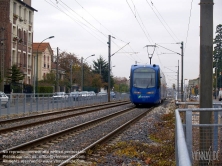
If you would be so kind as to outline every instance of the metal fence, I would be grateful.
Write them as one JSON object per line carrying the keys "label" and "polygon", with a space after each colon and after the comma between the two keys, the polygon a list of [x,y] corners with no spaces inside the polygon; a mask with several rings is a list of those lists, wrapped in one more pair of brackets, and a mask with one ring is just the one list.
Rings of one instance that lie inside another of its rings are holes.
{"label": "metal fence", "polygon": [[[7,94],[8,97],[9,95],[9,100],[6,106],[3,102],[0,98],[0,116],[6,116],[16,114],[26,115],[32,113],[48,111],[59,110],[75,107],[89,105],[97,104],[101,103],[108,102],[108,97],[107,95],[101,96],[87,96],[81,97],[81,96],[77,99],[73,97],[67,96],[65,98],[61,98],[57,99],[53,98],[53,94],[29,94],[22,93],[18,94]],[[111,98],[111,101],[126,100],[130,99],[128,94],[116,94],[116,98]]]}
{"label": "metal fence", "polygon": [[[218,108],[192,108],[178,109],[175,111],[176,119],[176,135],[175,139],[176,153],[176,162],[178,166],[182,166],[187,165],[185,166],[194,165],[202,165],[200,166],[209,165],[213,165],[217,166],[222,165],[222,112],[221,103],[214,103],[214,107],[220,107]],[[201,112],[211,112],[212,114],[211,120],[211,124],[200,124],[199,118]],[[189,105],[196,105],[200,103],[195,102],[177,102],[177,104],[188,106]]]}

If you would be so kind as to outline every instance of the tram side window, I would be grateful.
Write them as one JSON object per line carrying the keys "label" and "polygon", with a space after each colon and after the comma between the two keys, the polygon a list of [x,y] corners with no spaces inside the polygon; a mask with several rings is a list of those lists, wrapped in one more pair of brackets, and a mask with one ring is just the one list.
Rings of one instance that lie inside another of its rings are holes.
{"label": "tram side window", "polygon": [[158,88],[160,88],[161,84],[161,80],[160,71],[158,73]]}

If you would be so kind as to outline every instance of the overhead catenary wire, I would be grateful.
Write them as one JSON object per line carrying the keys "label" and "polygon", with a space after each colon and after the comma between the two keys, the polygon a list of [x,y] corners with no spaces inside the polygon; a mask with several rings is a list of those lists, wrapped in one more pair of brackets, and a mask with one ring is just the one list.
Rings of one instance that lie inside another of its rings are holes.
{"label": "overhead catenary wire", "polygon": [[191,17],[192,9],[193,0],[191,0],[191,5],[189,18],[188,25],[187,33],[186,37],[185,46],[184,53],[187,45],[187,41],[189,32],[190,21]]}
{"label": "overhead catenary wire", "polygon": [[[104,42],[96,36],[90,32],[90,31],[85,28],[86,27],[88,26],[86,25],[80,21],[76,20],[72,17],[66,13],[61,9],[53,3],[51,1],[51,3],[46,0],[45,0],[48,4],[52,6],[58,10],[63,13],[74,21],[81,27],[84,29],[94,37],[102,43],[105,44],[107,43]],[[84,25],[81,25],[82,24]]]}
{"label": "overhead catenary wire", "polygon": [[[146,33],[144,29],[141,25],[138,19],[137,18],[136,16],[135,18],[139,25],[146,37],[149,42],[152,43]],[[127,0],[126,1],[134,16],[136,15],[134,14],[132,9],[130,5]]]}
{"label": "overhead catenary wire", "polygon": [[136,15],[136,12],[143,26],[146,33],[147,33],[147,37],[148,35],[152,43],[154,43],[154,42],[151,37],[147,30],[147,29],[144,24],[139,14],[139,12],[138,12],[134,3],[133,0],[131,0],[134,6],[135,12]]}
{"label": "overhead catenary wire", "polygon": [[95,20],[103,27],[113,35],[113,33],[108,29],[99,21],[97,20],[99,19],[97,19],[83,7],[77,0],[75,0],[78,5],[85,11]]}
{"label": "overhead catenary wire", "polygon": [[147,3],[154,13],[163,26],[165,29],[175,42],[176,42],[175,38],[173,37],[166,27],[156,13],[148,1],[149,0],[146,0]]}
{"label": "overhead catenary wire", "polygon": [[[114,36],[113,33],[114,32],[112,32],[107,28],[97,19],[83,7],[77,0],[75,0],[78,5],[85,11],[95,20],[97,21],[95,22],[97,22],[108,31],[113,35],[111,36]],[[123,40],[118,38],[118,36],[117,38],[115,34],[115,38],[115,39],[121,41],[125,43],[129,43],[125,41],[123,41]],[[120,47],[115,43],[113,43],[117,45],[116,46]]]}
{"label": "overhead catenary wire", "polygon": [[[174,36],[178,41],[180,41],[176,35],[172,30],[165,20],[162,16],[158,10],[155,6],[153,2],[152,5],[155,9],[164,22]],[[151,2],[152,2],[152,1],[151,0]]]}
{"label": "overhead catenary wire", "polygon": [[[87,22],[85,23],[87,23],[92,26],[93,26],[96,31],[97,29],[97,33],[98,32],[104,36],[106,37],[109,36],[103,33],[103,32],[99,30],[88,21],[82,17],[76,12],[72,9],[66,4],[61,0],[58,1],[61,1],[63,4],[64,5],[71,10],[81,18],[85,21]],[[114,38],[123,42],[124,42],[124,41],[118,38]],[[97,19],[90,14],[93,18],[97,20],[97,22],[99,22],[101,24]],[[112,41],[116,46],[121,47],[119,46],[114,42]],[[78,3],[81,7],[82,8],[84,7]],[[85,8],[84,10],[86,11]],[[106,29],[108,30],[107,27]]]}
{"label": "overhead catenary wire", "polygon": [[62,0],[58,0],[62,2],[62,4],[63,4],[73,12],[87,23],[97,31],[105,37],[107,37],[107,35],[105,34],[93,25],[83,17],[81,16],[71,8],[67,5],[65,3],[64,4]]}

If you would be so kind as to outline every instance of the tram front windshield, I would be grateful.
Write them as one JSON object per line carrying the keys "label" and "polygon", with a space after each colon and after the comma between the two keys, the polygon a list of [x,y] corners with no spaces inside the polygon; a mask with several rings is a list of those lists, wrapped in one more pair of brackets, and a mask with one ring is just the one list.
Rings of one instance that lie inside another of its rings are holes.
{"label": "tram front windshield", "polygon": [[139,88],[150,88],[155,87],[155,70],[150,68],[139,68],[134,71],[133,80],[133,86]]}

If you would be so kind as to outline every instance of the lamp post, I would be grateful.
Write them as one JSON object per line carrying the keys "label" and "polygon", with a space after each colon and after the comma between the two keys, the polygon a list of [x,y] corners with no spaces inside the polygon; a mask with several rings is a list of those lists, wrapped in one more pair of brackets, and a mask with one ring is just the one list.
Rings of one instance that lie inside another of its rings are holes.
{"label": "lamp post", "polygon": [[84,64],[86,60],[90,57],[95,56],[95,54],[88,56],[84,61],[83,63],[83,57],[81,57],[81,65],[82,71],[82,75],[81,88],[83,92],[84,84]]}
{"label": "lamp post", "polygon": [[73,60],[71,60],[70,63],[71,72],[70,77],[70,86],[71,84],[70,88],[70,92],[72,92],[72,72]]}
{"label": "lamp post", "polygon": [[[43,43],[45,40],[50,39],[55,37],[53,36],[51,36],[45,39],[38,45],[37,51],[37,55],[36,59],[37,57],[36,62],[37,60],[36,65],[36,88],[35,88],[37,93],[38,89],[38,50],[42,42]],[[35,95],[35,90],[34,93]]]}
{"label": "lamp post", "polygon": [[188,79],[184,79],[184,95],[185,99],[184,97],[185,101],[186,101],[187,92],[185,84],[185,80],[189,80]]}

